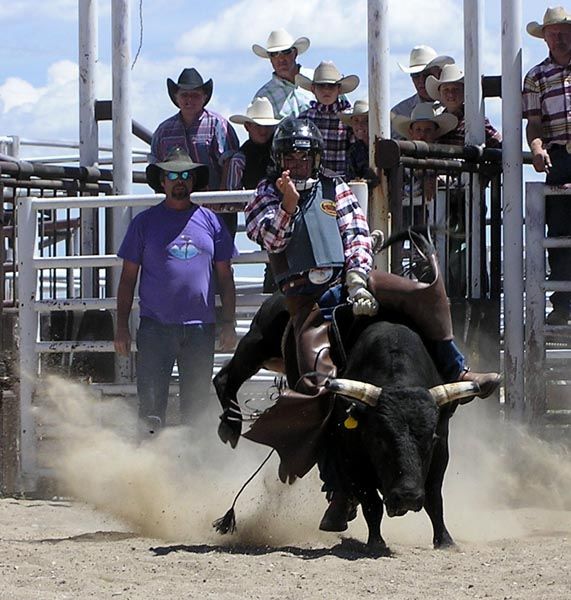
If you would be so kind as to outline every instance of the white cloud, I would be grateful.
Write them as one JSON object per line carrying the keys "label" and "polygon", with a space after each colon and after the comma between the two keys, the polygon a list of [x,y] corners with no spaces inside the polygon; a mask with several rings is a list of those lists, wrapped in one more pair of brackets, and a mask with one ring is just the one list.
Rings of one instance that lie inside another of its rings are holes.
{"label": "white cloud", "polygon": [[36,18],[46,18],[60,20],[77,20],[78,4],[78,0],[51,0],[47,1],[39,0],[19,0],[16,2],[4,2],[0,4],[0,21],[12,19],[17,19],[24,18],[29,19],[31,14]]}
{"label": "white cloud", "polygon": [[28,105],[32,105],[39,97],[42,93],[40,89],[35,88],[28,82],[20,78],[10,77],[5,82],[0,88],[0,100],[3,106],[3,112],[6,113],[18,107],[22,107]]}
{"label": "white cloud", "polygon": [[270,31],[282,27],[286,29],[295,37],[304,35],[310,38],[313,46],[346,48],[360,45],[365,42],[366,28],[366,4],[361,0],[344,1],[338,0],[293,0],[289,1],[241,0],[222,11],[212,20],[198,25],[182,35],[176,47],[183,52],[203,53],[236,49],[249,49],[253,43],[264,44]]}

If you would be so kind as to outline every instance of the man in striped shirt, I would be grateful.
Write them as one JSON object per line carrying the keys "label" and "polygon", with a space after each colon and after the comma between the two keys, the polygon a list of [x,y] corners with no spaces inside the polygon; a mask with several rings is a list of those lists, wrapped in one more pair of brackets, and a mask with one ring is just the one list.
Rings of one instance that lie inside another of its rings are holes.
{"label": "man in striped shirt", "polygon": [[[529,71],[524,79],[523,94],[523,117],[527,120],[526,135],[533,157],[533,167],[538,172],[545,172],[547,185],[562,185],[571,183],[571,14],[561,7],[547,9],[542,24],[533,21],[527,25],[527,31],[531,35],[545,40],[549,51],[549,56]],[[571,236],[571,203],[567,197],[548,197],[546,201],[546,220],[549,237]],[[551,281],[571,281],[571,248],[550,248],[548,252]],[[553,308],[546,321],[551,325],[566,325],[570,317],[571,292],[554,292],[550,298]]]}

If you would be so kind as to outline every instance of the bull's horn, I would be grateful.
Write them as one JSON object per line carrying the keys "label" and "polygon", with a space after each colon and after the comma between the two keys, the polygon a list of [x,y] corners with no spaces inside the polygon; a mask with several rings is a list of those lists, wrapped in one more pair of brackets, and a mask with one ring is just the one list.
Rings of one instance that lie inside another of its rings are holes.
{"label": "bull's horn", "polygon": [[445,384],[432,387],[429,391],[435,400],[438,406],[442,406],[453,401],[476,395],[480,392],[480,386],[475,382],[471,382],[465,381]]}
{"label": "bull's horn", "polygon": [[326,387],[333,392],[348,396],[359,400],[372,407],[376,406],[382,390],[382,388],[363,382],[354,380],[337,378],[326,381]]}

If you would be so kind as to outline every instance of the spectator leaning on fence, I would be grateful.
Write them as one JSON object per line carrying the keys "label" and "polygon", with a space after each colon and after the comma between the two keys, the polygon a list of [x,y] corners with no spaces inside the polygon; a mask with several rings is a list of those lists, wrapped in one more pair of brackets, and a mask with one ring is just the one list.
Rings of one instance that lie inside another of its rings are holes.
{"label": "spectator leaning on fence", "polygon": [[129,356],[131,344],[129,320],[135,288],[139,274],[140,322],[137,334],[137,386],[140,419],[145,431],[159,427],[165,423],[171,373],[176,359],[179,371],[181,421],[189,425],[208,405],[215,339],[214,275],[215,273],[222,302],[222,328],[220,336],[221,350],[230,351],[236,342],[235,323],[235,292],[231,260],[235,250],[228,231],[213,212],[192,202],[191,193],[205,188],[208,181],[208,167],[193,162],[183,148],[172,149],[165,161],[150,166],[148,176],[153,189],[160,188],[165,194],[165,201],[140,213],[132,220],[117,255],[124,260],[117,295],[117,329],[115,337],[115,350],[120,354]]}
{"label": "spectator leaning on fence", "polygon": [[313,76],[311,70],[306,69],[297,63],[297,57],[308,49],[311,41],[306,37],[293,38],[285,29],[279,29],[271,32],[264,47],[258,44],[252,46],[253,52],[258,56],[265,59],[269,59],[274,70],[271,79],[255,93],[254,98],[265,97],[271,102],[275,116],[281,118],[288,116],[296,116],[309,107],[309,103],[313,99],[313,95],[296,84],[295,77],[300,73],[309,77]]}
{"label": "spectator leaning on fence", "polygon": [[[563,7],[547,8],[542,23],[530,22],[527,26],[527,31],[531,36],[542,39],[546,42],[549,52],[548,57],[529,71],[525,77],[523,88],[523,117],[527,120],[526,135],[533,157],[533,165],[536,171],[546,173],[546,183],[550,185],[571,184],[571,14]],[[546,220],[549,237],[571,236],[571,203],[569,197],[548,197],[546,201]],[[571,281],[571,248],[549,248],[548,253],[551,280]],[[554,292],[550,298],[553,309],[546,322],[552,325],[565,325],[569,321],[571,292]]]}

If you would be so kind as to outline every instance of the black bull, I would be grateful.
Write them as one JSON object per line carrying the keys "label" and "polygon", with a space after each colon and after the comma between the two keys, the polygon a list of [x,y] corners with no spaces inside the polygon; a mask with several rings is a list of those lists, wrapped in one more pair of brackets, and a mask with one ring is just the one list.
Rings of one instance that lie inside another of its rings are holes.
{"label": "black bull", "polygon": [[[449,420],[457,405],[452,399],[475,397],[478,387],[467,383],[442,385],[442,380],[419,334],[397,314],[385,312],[375,319],[353,318],[350,307],[337,308],[344,349],[333,343],[333,355],[339,367],[339,378],[328,383],[333,393],[330,399],[298,403],[278,403],[256,421],[244,436],[277,449],[281,459],[280,477],[283,481],[305,475],[314,464],[324,447],[335,465],[343,490],[355,496],[362,506],[369,532],[368,545],[373,551],[386,550],[380,527],[384,503],[388,516],[398,516],[425,508],[432,522],[434,547],[450,546],[454,543],[444,523],[442,493],[443,478],[449,461],[448,438]],[[276,363],[282,356],[281,341],[288,319],[283,296],[277,293],[264,303],[254,318],[249,332],[241,341],[233,357],[214,379],[214,384],[224,411],[218,433],[223,441],[236,445],[241,427],[236,396],[241,384],[269,362]],[[285,343],[286,365],[296,364],[287,358],[295,349]],[[298,373],[286,373],[291,387],[297,379]]]}

